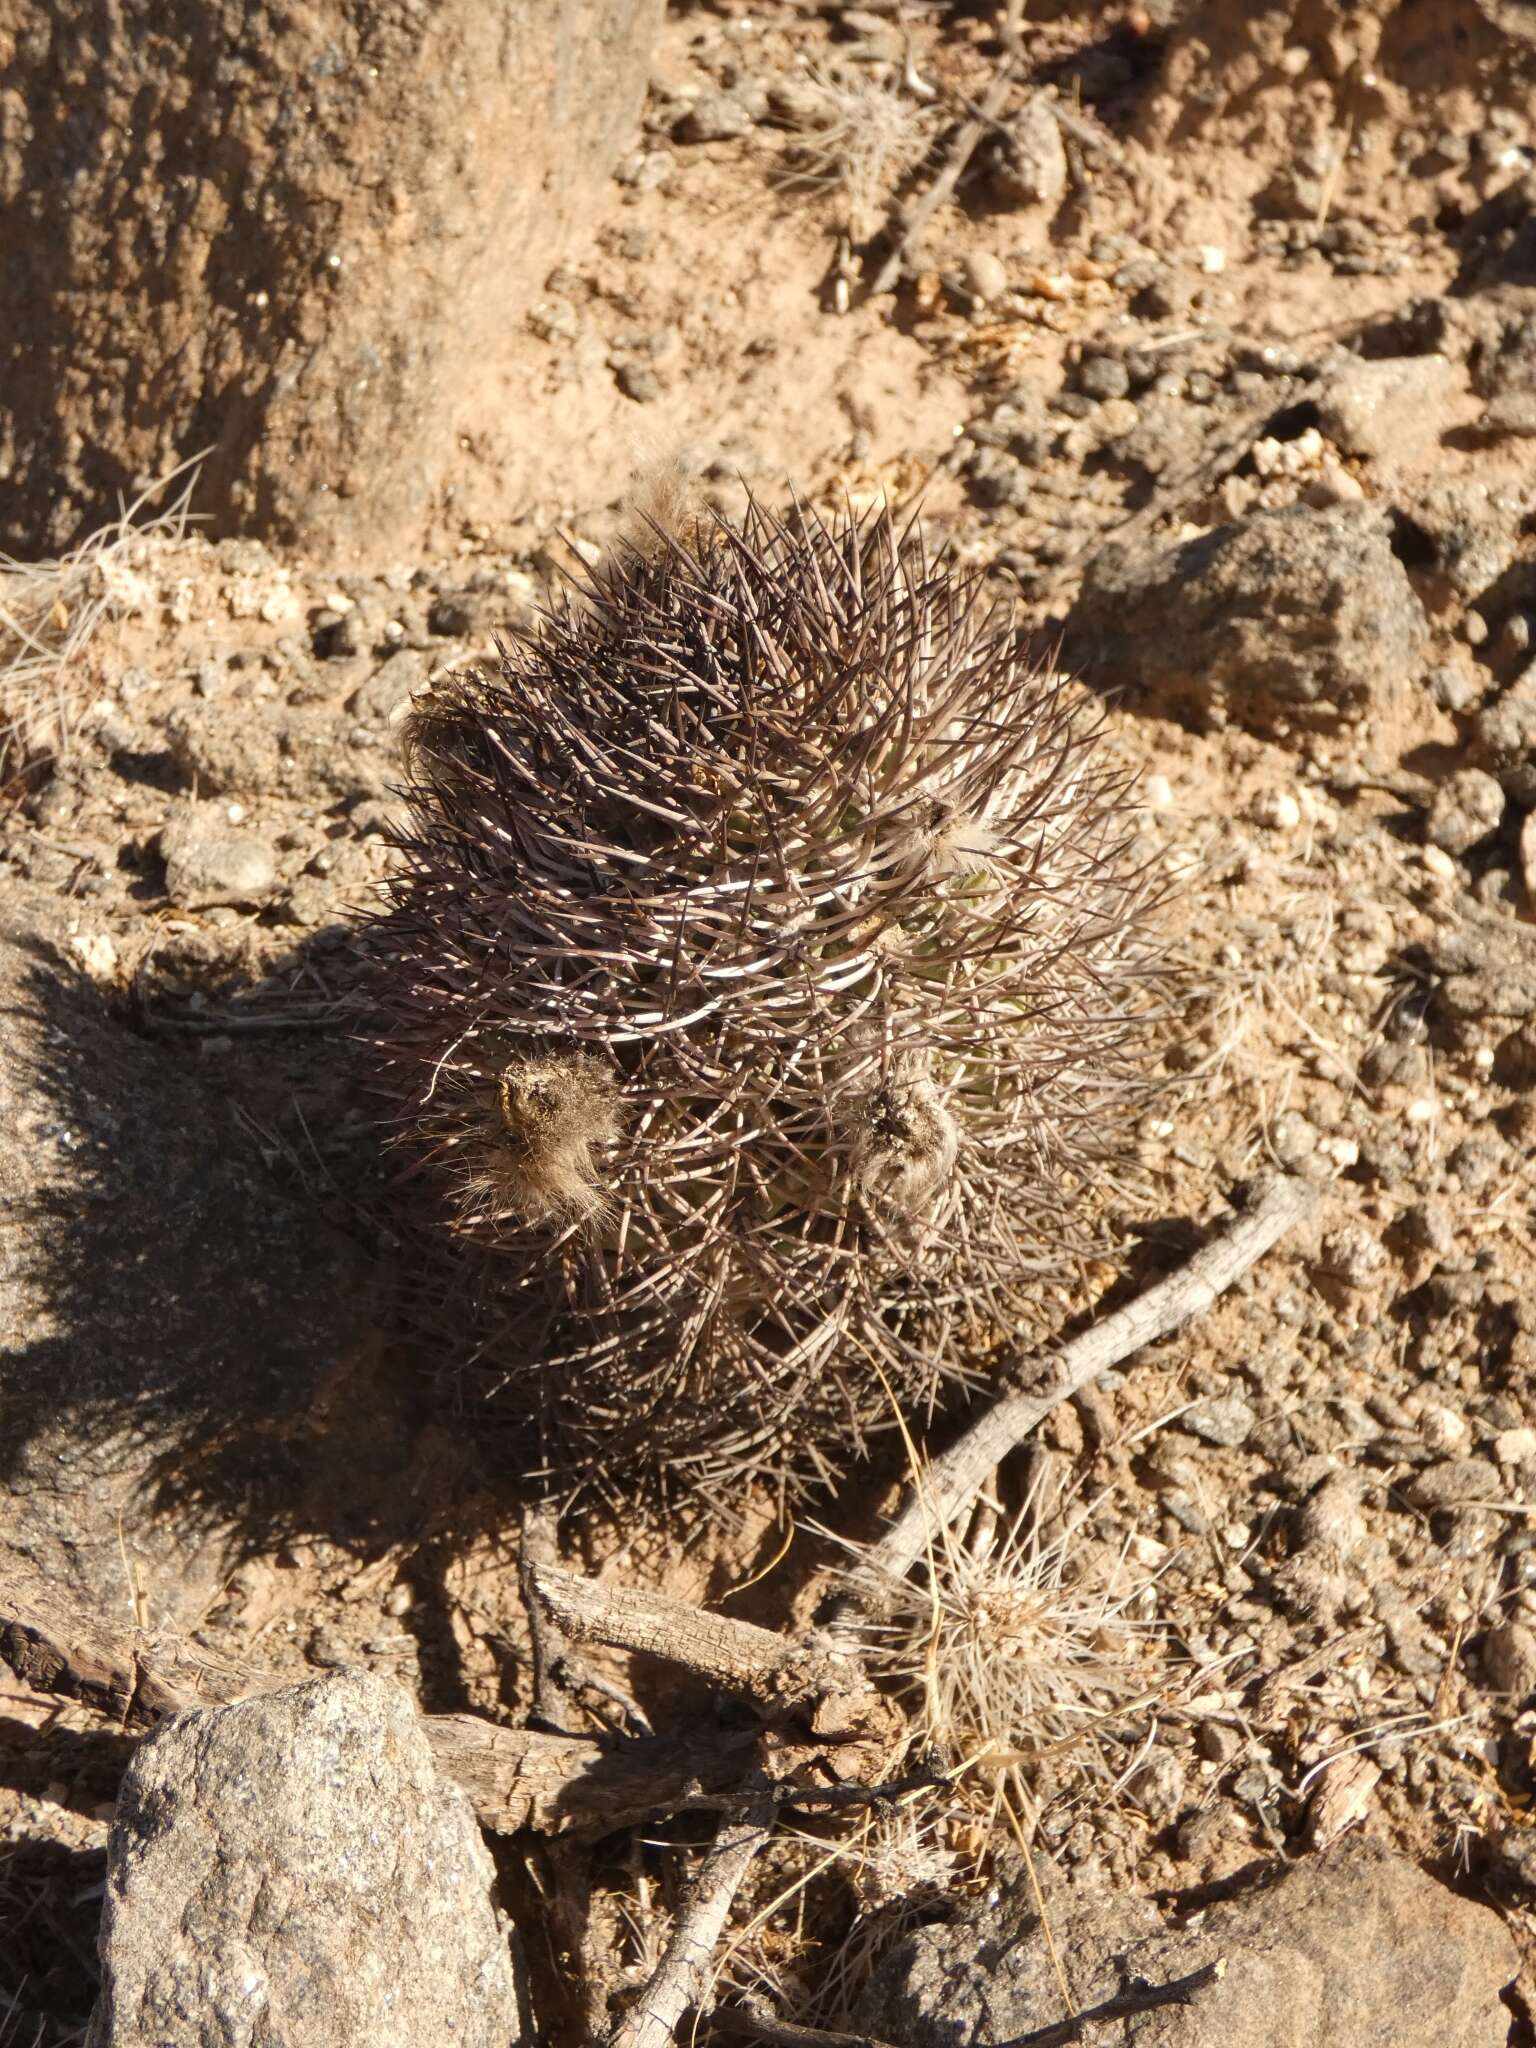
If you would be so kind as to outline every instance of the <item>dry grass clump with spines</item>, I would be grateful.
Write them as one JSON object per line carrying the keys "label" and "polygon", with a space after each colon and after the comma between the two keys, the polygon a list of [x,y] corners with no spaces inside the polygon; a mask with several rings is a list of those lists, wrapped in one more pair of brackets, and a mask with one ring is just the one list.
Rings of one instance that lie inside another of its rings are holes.
{"label": "dry grass clump with spines", "polygon": [[831,190],[840,195],[846,233],[855,246],[868,241],[881,230],[898,187],[919,168],[931,149],[938,123],[934,110],[897,89],[839,71],[810,71],[774,109],[793,135],[784,152],[783,185]]}
{"label": "dry grass clump with spines", "polygon": [[0,554],[0,801],[61,751],[90,688],[84,656],[104,621],[146,608],[154,588],[143,572],[156,549],[181,541],[187,525],[191,482],[168,510],[152,520],[140,520],[144,509],[173,478],[156,483],[120,515],[61,558],[26,563]]}
{"label": "dry grass clump with spines", "polygon": [[887,1683],[908,1710],[914,1751],[939,1756],[995,1820],[1000,1778],[1013,1773],[1032,1807],[1069,1779],[1112,1786],[1125,1762],[1123,1730],[1167,1683],[1158,1645],[1144,1618],[1150,1579],[1118,1551],[1086,1539],[1087,1512],[1057,1513],[1046,1524],[1034,1495],[1008,1517],[991,1501],[979,1505],[966,1538],[942,1529],[922,1572],[913,1578],[874,1573],[862,1559],[848,1571],[860,1605],[873,1616],[862,1636],[864,1666]]}
{"label": "dry grass clump with spines", "polygon": [[707,1491],[755,1474],[826,1479],[900,1408],[916,1417],[1038,1314],[1042,1286],[1076,1270],[1075,1191],[1117,1153],[1116,1129],[1137,1085],[1150,897],[1125,780],[1096,745],[1096,718],[1066,683],[1029,665],[1012,624],[888,515],[779,518],[754,503],[740,526],[709,520],[650,536],[506,646],[499,676],[473,671],[437,683],[407,735],[411,825],[391,909],[373,925],[380,1064],[401,1140],[439,1188],[450,1229],[476,1250],[481,1300],[502,1330],[485,1351],[514,1406],[539,1419],[556,1465],[609,1483],[640,1471]]}

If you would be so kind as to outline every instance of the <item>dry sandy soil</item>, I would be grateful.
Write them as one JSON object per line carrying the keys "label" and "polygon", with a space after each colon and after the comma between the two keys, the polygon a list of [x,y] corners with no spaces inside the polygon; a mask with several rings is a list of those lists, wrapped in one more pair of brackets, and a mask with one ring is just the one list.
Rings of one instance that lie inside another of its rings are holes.
{"label": "dry sandy soil", "polygon": [[[99,628],[59,675],[68,743],[0,815],[0,887],[13,1041],[43,1062],[4,1094],[20,1190],[48,1193],[50,1227],[17,1226],[1,1312],[14,1345],[0,1530],[114,1620],[175,1628],[218,1657],[289,1676],[357,1660],[396,1676],[430,1706],[515,1715],[529,1698],[511,1479],[471,1377],[444,1387],[401,1322],[387,1182],[352,1054],[349,925],[391,862],[392,721],[432,672],[487,658],[495,629],[536,604],[563,537],[596,560],[638,462],[680,452],[726,511],[752,490],[910,507],[1109,700],[1108,744],[1141,772],[1144,845],[1176,883],[1162,1088],[1112,1222],[1118,1254],[1059,1315],[1165,1271],[1260,1167],[1281,1164],[1318,1184],[1319,1217],[1203,1320],[1053,1416],[1029,1465],[1039,1525],[1116,1568],[1135,1636],[1138,1701],[1021,1791],[1037,1855],[1157,1895],[1187,1894],[1351,1822],[1496,1908],[1535,1953],[1536,1441],[1530,1091],[1536,1076],[1536,133],[1536,40],[1517,5],[1046,7],[896,293],[868,295],[890,209],[923,193],[1007,58],[989,7],[718,5],[668,16],[643,125],[587,238],[549,278],[419,558],[398,564],[294,560],[167,526],[116,547],[45,614],[61,636],[88,590],[108,600]],[[75,2041],[94,1998],[93,1931],[122,1740],[7,1687],[0,1716],[0,2040]],[[780,1626],[808,1611],[832,1552],[749,1497],[726,1527],[688,1510],[660,1528],[578,1517],[564,1540],[589,1568],[716,1602],[760,1572],[731,1609]],[[752,1925],[726,1968],[805,2014],[837,2019],[900,1887],[877,1840]],[[588,1873],[627,1983],[653,1952],[684,1859],[622,1842]],[[904,1871],[960,1888],[986,1879],[988,1803],[964,1797],[914,1823]],[[819,1517],[865,1531],[901,1476],[898,1448]],[[808,1866],[788,1845],[765,1866],[753,1912]],[[626,1674],[659,1721],[674,1709],[656,1671]],[[1202,537],[1254,519],[1236,559]]]}

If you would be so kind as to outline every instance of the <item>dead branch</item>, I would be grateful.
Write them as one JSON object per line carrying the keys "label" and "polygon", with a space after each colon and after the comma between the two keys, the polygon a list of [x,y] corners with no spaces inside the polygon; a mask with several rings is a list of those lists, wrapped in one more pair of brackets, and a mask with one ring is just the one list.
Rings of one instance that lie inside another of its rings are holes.
{"label": "dead branch", "polygon": [[606,1584],[550,1565],[532,1564],[527,1575],[530,1591],[567,1639],[648,1654],[692,1671],[717,1685],[771,1708],[788,1708],[830,1693],[867,1690],[867,1684],[851,1656],[799,1642],[746,1622],[711,1613],[665,1596]]}
{"label": "dead branch", "polygon": [[532,1653],[533,1699],[528,1718],[530,1725],[559,1733],[571,1733],[569,1695],[559,1676],[559,1667],[566,1650],[564,1638],[546,1607],[531,1596],[531,1576],[536,1565],[558,1566],[555,1511],[547,1502],[531,1501],[524,1507],[521,1519],[519,1577],[529,1622]]}
{"label": "dead branch", "polygon": [[1304,1180],[1277,1176],[1265,1187],[1252,1208],[1172,1274],[1065,1345],[1058,1355],[1054,1382],[1044,1393],[1006,1392],[916,1482],[895,1521],[870,1553],[859,1583],[868,1578],[870,1598],[881,1578],[901,1579],[923,1555],[934,1534],[966,1510],[991,1473],[1049,1413],[1105,1371],[1202,1314],[1313,1208],[1316,1193]]}
{"label": "dead branch", "polygon": [[891,250],[869,289],[869,296],[880,296],[895,287],[923,231],[939,207],[951,196],[985,132],[998,121],[1020,66],[1020,26],[1023,0],[1009,0],[1003,31],[1006,56],[974,115],[957,130],[946,159],[931,185],[921,194],[893,227]]}
{"label": "dead branch", "polygon": [[732,1905],[752,1861],[772,1832],[774,1809],[765,1797],[745,1819],[722,1823],[656,1971],[637,2003],[626,2013],[610,2037],[609,2048],[667,2048],[687,2007],[697,2004]]}
{"label": "dead branch", "polygon": [[752,1754],[752,1731],[704,1736],[691,1740],[646,1735],[615,1743],[500,1726],[471,1715],[425,1716],[424,1726],[440,1771],[468,1794],[483,1827],[507,1835],[525,1830],[591,1839],[683,1808],[693,1794],[722,1796],[737,1786]]}
{"label": "dead branch", "polygon": [[762,2014],[747,2006],[716,2006],[707,2017],[710,2030],[782,2045],[781,2048],[891,2048],[889,2044],[867,2035],[832,2031],[800,2025]]}
{"label": "dead branch", "polygon": [[[440,1770],[468,1794],[482,1825],[504,1835],[525,1829],[595,1839],[625,1825],[677,1810],[693,1794],[722,1794],[738,1785],[754,1750],[751,1730],[678,1741],[652,1737],[614,1743],[501,1726],[469,1715],[425,1716],[424,1725]],[[0,1662],[34,1693],[76,1701],[125,1730],[143,1732],[171,1713],[229,1703],[283,1685],[274,1675],[193,1656],[173,1638],[102,1629],[64,1609],[41,1585],[0,1586]]]}

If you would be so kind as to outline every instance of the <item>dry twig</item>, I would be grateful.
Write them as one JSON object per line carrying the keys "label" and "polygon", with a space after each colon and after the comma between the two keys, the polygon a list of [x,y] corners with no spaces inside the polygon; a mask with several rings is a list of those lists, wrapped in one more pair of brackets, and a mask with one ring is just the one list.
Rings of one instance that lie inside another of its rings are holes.
{"label": "dry twig", "polygon": [[864,1689],[867,1683],[852,1656],[816,1649],[753,1624],[711,1613],[665,1596],[610,1585],[540,1562],[531,1562],[526,1579],[534,1600],[568,1640],[653,1655],[692,1671],[728,1691],[746,1695],[762,1707],[791,1707],[830,1692]]}
{"label": "dry twig", "polygon": [[895,288],[920,236],[939,207],[952,195],[984,134],[997,123],[1018,69],[1017,53],[1012,47],[974,115],[959,128],[939,173],[920,197],[911,205],[894,234],[892,247],[869,289],[870,296],[879,296]]}
{"label": "dry twig", "polygon": [[758,1850],[766,1843],[773,1827],[774,1807],[765,1796],[744,1820],[723,1822],[649,1986],[611,2034],[609,2048],[666,2048],[686,2008],[697,2003],[734,1899]]}
{"label": "dry twig", "polygon": [[[739,1785],[756,1740],[751,1730],[680,1741],[649,1736],[620,1744],[501,1726],[471,1715],[425,1716],[424,1725],[440,1770],[468,1794],[482,1825],[498,1833],[536,1832],[594,1838],[678,1809],[692,1793],[723,1793]],[[78,1701],[129,1732],[143,1732],[171,1713],[224,1704],[285,1684],[271,1674],[219,1664],[187,1653],[175,1640],[129,1631],[108,1631],[64,1611],[45,1587],[0,1584],[0,1661],[32,1692]]]}
{"label": "dry twig", "polygon": [[993,1470],[1053,1410],[1108,1369],[1203,1313],[1311,1210],[1315,1200],[1313,1188],[1299,1179],[1278,1177],[1265,1187],[1252,1209],[1175,1272],[1062,1347],[1053,1384],[1042,1393],[1005,1392],[948,1451],[920,1475],[895,1522],[869,1554],[871,1576],[903,1577],[922,1556],[934,1533],[966,1510]]}

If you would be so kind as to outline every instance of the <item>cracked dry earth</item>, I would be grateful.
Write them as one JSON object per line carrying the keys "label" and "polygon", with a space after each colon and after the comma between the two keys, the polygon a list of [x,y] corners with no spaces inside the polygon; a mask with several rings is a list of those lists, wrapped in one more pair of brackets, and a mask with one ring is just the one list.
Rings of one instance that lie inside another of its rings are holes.
{"label": "cracked dry earth", "polygon": [[[1501,1914],[1524,1962],[1505,2004],[1518,2040],[1536,1947],[1536,1297],[1532,1261],[1536,1043],[1536,38],[1516,5],[1047,7],[1023,29],[1020,67],[894,296],[862,297],[886,210],[921,187],[1004,60],[999,19],[983,7],[676,8],[666,19],[642,124],[586,240],[569,250],[520,334],[519,458],[505,465],[473,447],[417,558],[389,564],[305,560],[167,529],[123,545],[105,571],[110,615],[69,674],[70,740],[54,768],[0,817],[9,1201],[47,1216],[14,1232],[0,1302],[9,1355],[0,1539],[113,1620],[178,1629],[216,1656],[292,1677],[355,1663],[394,1677],[434,1708],[514,1715],[530,1693],[514,1534],[493,1439],[398,1340],[386,1178],[353,1059],[351,920],[389,869],[400,708],[434,672],[491,658],[494,631],[538,603],[562,533],[599,560],[636,460],[680,449],[723,510],[792,480],[813,502],[908,503],[1108,704],[1108,746],[1139,771],[1144,851],[1175,881],[1161,1090],[1138,1128],[1140,1171],[1115,1206],[1120,1262],[1140,1283],[1174,1264],[1240,1181],[1278,1165],[1317,1184],[1317,1218],[1199,1321],[1053,1414],[1028,1460],[1036,1516],[1129,1569],[1146,1686],[1094,1766],[1040,1777],[1035,1850],[1075,1884],[1187,1899],[1267,1855],[1310,1857],[1352,1828]],[[75,2040],[91,2005],[106,1826],[127,1743],[8,1688],[0,1717],[0,2039]],[[746,1497],[735,1525],[586,1523],[566,1536],[589,1569],[712,1602],[762,1570],[733,1610],[779,1626],[808,1611],[836,1553]],[[802,1986],[808,2012],[904,1882],[874,1854],[841,1893],[764,1913],[733,1953],[731,1982]],[[670,1883],[629,1846],[591,1871],[636,1982]],[[984,1889],[988,1834],[969,1807],[935,1820],[906,1876]],[[825,123],[827,80],[892,141],[872,165]],[[863,1527],[901,1477],[895,1452],[820,1518]],[[753,1912],[796,1873],[787,1850],[766,1863]],[[1110,1268],[1058,1305],[1063,1322],[1104,1291]]]}

